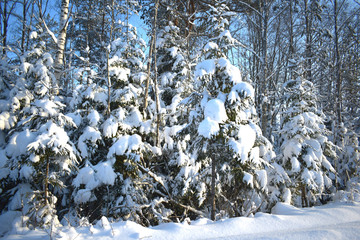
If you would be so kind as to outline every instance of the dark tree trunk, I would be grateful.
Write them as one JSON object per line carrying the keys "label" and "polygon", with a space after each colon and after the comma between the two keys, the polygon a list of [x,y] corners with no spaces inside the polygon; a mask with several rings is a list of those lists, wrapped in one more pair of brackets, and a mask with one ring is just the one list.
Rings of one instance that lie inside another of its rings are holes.
{"label": "dark tree trunk", "polygon": [[23,0],[23,11],[22,28],[21,45],[21,52],[24,53],[25,51],[25,45],[26,29],[26,22],[27,6],[27,1],[25,0]]}
{"label": "dark tree trunk", "polygon": [[302,185],[301,189],[302,203],[302,207],[309,207],[309,204],[307,199],[306,186],[304,185]]}
{"label": "dark tree trunk", "polygon": [[7,0],[4,0],[4,7],[2,19],[3,23],[3,30],[2,35],[3,41],[2,39],[3,45],[3,55],[6,55],[7,38],[7,34],[8,20],[7,6],[8,2]]}
{"label": "dark tree trunk", "polygon": [[44,194],[45,204],[48,204],[48,185],[49,185],[48,183],[49,171],[50,157],[48,156],[46,156],[46,168],[45,177],[44,190]]}
{"label": "dark tree trunk", "polygon": [[306,62],[305,67],[306,65],[306,78],[308,81],[312,81],[312,26],[311,11],[309,8],[307,0],[304,0],[305,10],[305,21],[306,41],[306,47],[305,52]]}
{"label": "dark tree trunk", "polygon": [[215,188],[216,172],[216,168],[215,166],[216,162],[215,157],[213,157],[212,161],[212,165],[211,182],[211,220],[215,221],[216,204],[215,197]]}

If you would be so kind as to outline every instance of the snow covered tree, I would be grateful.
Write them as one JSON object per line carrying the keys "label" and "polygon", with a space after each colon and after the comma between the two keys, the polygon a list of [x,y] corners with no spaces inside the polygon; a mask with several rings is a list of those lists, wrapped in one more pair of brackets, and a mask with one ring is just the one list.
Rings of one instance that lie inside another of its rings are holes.
{"label": "snow covered tree", "polygon": [[[4,150],[5,166],[7,170],[1,178],[9,177],[5,180],[13,188],[3,193],[6,197],[10,197],[7,207],[10,210],[22,209],[31,218],[27,223],[36,226],[48,225],[57,222],[56,209],[58,196],[63,196],[65,189],[65,182],[68,175],[72,174],[72,169],[76,167],[77,159],[77,150],[64,129],[72,129],[75,125],[72,119],[61,113],[65,106],[61,103],[61,99],[54,95],[57,90],[55,78],[52,72],[53,59],[46,51],[44,42],[38,41],[36,47],[24,54],[19,72],[19,78],[17,82],[17,89],[12,92],[12,111],[16,114],[17,122],[8,135],[9,143]],[[64,196],[62,204],[67,202]]]}
{"label": "snow covered tree", "polygon": [[[107,95],[103,85],[97,84],[88,87],[89,91],[86,97],[95,102],[85,104],[92,108],[81,124],[83,129],[78,141],[78,147],[83,158],[82,166],[72,184],[75,188],[73,193],[74,201],[81,216],[89,217],[90,222],[103,216],[132,220],[147,225],[163,221],[162,217],[166,218],[166,210],[158,210],[163,208],[161,199],[155,193],[157,179],[150,169],[150,159],[158,153],[159,149],[152,147],[153,140],[152,135],[152,120],[144,120],[142,111],[143,89],[142,85],[145,79],[144,52],[145,44],[143,40],[138,37],[136,28],[122,21],[122,28],[121,36],[110,44],[111,50],[109,58],[109,75],[111,82],[111,95]],[[107,103],[110,102],[110,113],[106,115]],[[83,104],[80,98],[77,103]],[[150,109],[155,104],[149,104]],[[99,91],[91,92],[97,88]]]}
{"label": "snow covered tree", "polygon": [[229,18],[233,15],[226,5],[226,1],[215,1],[213,5],[209,5],[208,21],[212,23],[212,37],[203,49],[205,60],[196,65],[195,75],[200,92],[192,94],[189,98],[184,100],[189,112],[187,125],[182,127],[178,134],[179,140],[176,144],[178,151],[169,165],[178,170],[173,173],[171,182],[172,192],[186,205],[191,205],[196,209],[207,211],[211,209],[211,218],[215,220],[219,215],[233,216],[248,215],[266,205],[268,192],[268,181],[266,168],[271,167],[269,162],[274,155],[271,145],[262,135],[260,128],[256,125],[257,117],[254,105],[254,90],[248,82],[243,82],[238,68],[232,65],[226,57],[227,52],[235,43],[228,29],[229,25]]}
{"label": "snow covered tree", "polygon": [[322,112],[317,107],[314,84],[299,77],[295,80],[290,80],[284,84],[286,106],[281,114],[282,118],[282,123],[280,131],[281,142],[281,151],[279,156],[279,164],[283,166],[291,180],[288,184],[288,187],[291,191],[293,203],[297,205],[308,206],[317,202],[320,198],[332,185],[332,181],[335,180],[335,170],[330,162],[336,157],[333,144],[326,139],[327,131],[323,122],[324,116]]}
{"label": "snow covered tree", "polygon": [[[98,75],[94,73],[90,75],[85,74],[86,80],[89,84],[81,84],[76,87],[73,93],[73,97],[70,103],[70,112],[66,115],[72,119],[78,128],[72,132],[71,136],[79,152],[81,159],[79,166],[79,170],[75,178],[76,179],[82,176],[86,180],[90,181],[91,177],[95,178],[96,172],[91,168],[102,161],[106,156],[108,149],[103,139],[101,132],[101,127],[104,121],[104,117],[107,106],[107,89],[92,81]],[[98,210],[98,206],[92,205],[90,199],[93,201],[97,199],[89,191],[95,188],[101,183],[93,182],[91,188],[86,185],[82,186],[74,184],[74,178],[70,184],[74,187],[70,189],[71,201],[70,208],[68,209],[69,219],[72,216],[88,217],[92,215],[88,212],[95,213],[94,209]],[[90,190],[85,191],[84,187]],[[81,203],[88,203],[86,206]],[[98,201],[102,201],[101,197]]]}
{"label": "snow covered tree", "polygon": [[187,120],[186,115],[186,108],[180,106],[182,100],[193,92],[193,74],[190,68],[189,58],[186,51],[186,41],[183,36],[181,36],[179,27],[174,25],[171,21],[164,24],[160,24],[160,29],[157,35],[156,49],[157,59],[157,65],[160,93],[160,102],[162,117],[160,138],[162,149],[162,155],[160,159],[158,159],[159,165],[157,172],[167,176],[169,171],[168,164],[169,160],[179,153],[175,145],[176,137],[176,133]]}
{"label": "snow covered tree", "polygon": [[67,90],[67,84],[65,83],[60,82],[60,81],[62,74],[62,70],[64,62],[65,47],[66,41],[67,32],[68,20],[69,4],[69,0],[62,0],[61,3],[61,12],[59,28],[60,32],[56,42],[57,44],[57,48],[55,60],[54,65],[55,72],[55,76],[57,80],[59,85],[62,84]]}
{"label": "snow covered tree", "polygon": [[1,110],[0,117],[0,139],[5,140],[5,136],[7,132],[16,124],[17,120],[17,116],[16,112],[20,106],[20,102],[22,98],[21,95],[23,95],[19,89],[23,89],[22,85],[25,83],[20,79],[17,81],[16,71],[10,71],[11,67],[9,63],[9,58],[4,58],[0,60],[0,112]]}
{"label": "snow covered tree", "polygon": [[358,137],[356,133],[352,131],[347,129],[342,125],[342,136],[341,136],[344,140],[343,144],[343,148],[338,148],[337,154],[338,154],[337,164],[335,165],[338,175],[340,179],[340,184],[339,182],[340,187],[346,186],[348,181],[355,177],[359,177],[360,151]]}
{"label": "snow covered tree", "polygon": [[180,29],[171,22],[169,22],[168,25],[163,27],[159,32],[157,36],[157,41],[156,45],[158,57],[157,56],[157,61],[158,74],[162,91],[161,99],[166,107],[172,104],[175,96],[177,97],[187,95],[191,92],[191,86],[190,69],[185,50],[186,48],[184,39],[180,35]]}

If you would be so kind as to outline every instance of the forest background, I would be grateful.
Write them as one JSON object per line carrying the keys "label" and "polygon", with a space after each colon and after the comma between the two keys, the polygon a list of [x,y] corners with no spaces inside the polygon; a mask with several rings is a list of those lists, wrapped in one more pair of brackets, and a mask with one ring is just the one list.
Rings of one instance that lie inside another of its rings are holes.
{"label": "forest background", "polygon": [[[359,116],[360,84],[359,70],[360,54],[360,1],[259,0],[245,1],[218,0],[156,1],[74,0],[49,1],[43,0],[2,0],[1,5],[0,125],[0,211],[22,211],[24,224],[35,227],[61,223],[76,225],[88,224],[105,216],[111,219],[133,220],[146,226],[204,216],[214,220],[226,217],[247,216],[259,211],[268,212],[279,201],[305,207],[322,204],[332,199],[334,193],[358,181],[360,120]],[[139,30],[130,23],[138,15],[143,28]]]}

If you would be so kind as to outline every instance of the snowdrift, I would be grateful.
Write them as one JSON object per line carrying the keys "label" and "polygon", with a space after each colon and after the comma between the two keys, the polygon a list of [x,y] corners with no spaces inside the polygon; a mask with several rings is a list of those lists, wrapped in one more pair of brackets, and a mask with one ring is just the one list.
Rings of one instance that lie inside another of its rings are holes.
{"label": "snowdrift", "polygon": [[[77,228],[66,226],[44,230],[31,230],[21,227],[20,213],[10,212],[0,216],[1,235],[9,231],[3,239],[26,239],[30,240],[41,239],[74,239],[78,240],[103,239],[202,239],[311,239],[360,239],[360,202],[339,202],[316,207],[300,209],[284,203],[278,203],[273,209],[272,214],[258,213],[251,217],[243,217],[227,219],[214,222],[208,219],[204,218],[194,221],[185,221],[182,223],[168,223],[153,227],[146,228],[130,221],[124,221],[111,223],[104,217],[94,225],[78,227]],[[14,220],[12,225],[8,223],[10,219]]]}

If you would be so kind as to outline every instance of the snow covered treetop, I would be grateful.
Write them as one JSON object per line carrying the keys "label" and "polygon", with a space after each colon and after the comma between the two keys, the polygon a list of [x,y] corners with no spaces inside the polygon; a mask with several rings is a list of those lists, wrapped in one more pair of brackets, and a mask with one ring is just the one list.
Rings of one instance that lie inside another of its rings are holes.
{"label": "snow covered treetop", "polygon": [[245,82],[240,82],[233,87],[229,95],[228,96],[228,100],[232,103],[236,101],[240,100],[240,97],[249,97],[254,100],[255,96],[255,92],[254,89],[249,83]]}
{"label": "snow covered treetop", "polygon": [[229,92],[230,88],[235,85],[242,82],[241,74],[239,68],[238,68],[231,64],[229,60],[225,58],[221,58],[217,59],[211,59],[205,60],[201,62],[196,66],[195,71],[195,77],[199,80],[205,80],[207,83],[207,87],[209,90],[212,89],[216,92]]}

